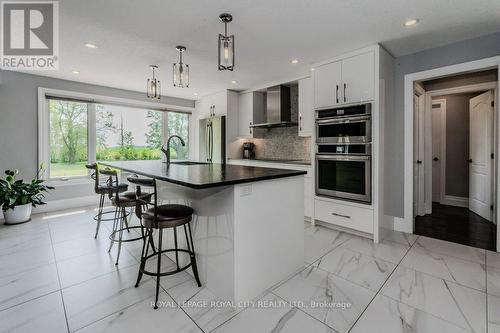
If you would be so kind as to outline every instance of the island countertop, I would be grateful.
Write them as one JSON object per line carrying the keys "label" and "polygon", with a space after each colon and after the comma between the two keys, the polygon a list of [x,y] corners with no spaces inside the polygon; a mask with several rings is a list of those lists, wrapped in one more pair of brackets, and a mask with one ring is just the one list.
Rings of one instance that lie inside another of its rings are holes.
{"label": "island countertop", "polygon": [[191,165],[171,164],[167,168],[167,164],[158,160],[153,161],[127,161],[99,162],[99,164],[132,173],[196,189],[203,189],[221,186],[225,186],[280,178],[289,177],[306,174],[306,171],[270,168],[224,164],[197,164]]}

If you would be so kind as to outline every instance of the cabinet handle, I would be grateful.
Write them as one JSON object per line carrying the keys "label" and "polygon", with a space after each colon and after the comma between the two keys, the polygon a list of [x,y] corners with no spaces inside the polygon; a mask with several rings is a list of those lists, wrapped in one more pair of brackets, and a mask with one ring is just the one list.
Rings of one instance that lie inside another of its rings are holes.
{"label": "cabinet handle", "polygon": [[215,105],[213,105],[213,110],[212,113],[213,111],[213,116],[215,116]]}
{"label": "cabinet handle", "polygon": [[346,85],[347,87],[346,83],[344,83],[343,88],[344,88],[344,92],[343,96],[344,102],[347,102],[346,91]]}
{"label": "cabinet handle", "polygon": [[250,127],[252,124],[252,122],[250,122],[249,125],[249,133],[252,134],[252,127]]}
{"label": "cabinet handle", "polygon": [[339,101],[339,86],[337,83],[336,88],[336,102],[338,105]]}
{"label": "cabinet handle", "polygon": [[299,131],[302,131],[302,115],[303,114],[299,113]]}
{"label": "cabinet handle", "polygon": [[337,213],[330,213],[334,216],[336,216],[349,219],[351,218],[351,216],[339,214]]}

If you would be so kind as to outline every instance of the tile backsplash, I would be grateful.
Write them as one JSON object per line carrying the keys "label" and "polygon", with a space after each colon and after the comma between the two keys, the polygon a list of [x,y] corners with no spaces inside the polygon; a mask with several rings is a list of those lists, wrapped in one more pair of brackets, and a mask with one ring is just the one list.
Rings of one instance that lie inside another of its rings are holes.
{"label": "tile backsplash", "polygon": [[241,140],[244,142],[253,142],[255,145],[255,153],[257,159],[283,159],[306,160],[310,160],[311,152],[311,138],[307,137],[299,137],[297,127],[286,127],[282,128],[275,128],[268,130],[263,130],[262,138],[255,139]]}

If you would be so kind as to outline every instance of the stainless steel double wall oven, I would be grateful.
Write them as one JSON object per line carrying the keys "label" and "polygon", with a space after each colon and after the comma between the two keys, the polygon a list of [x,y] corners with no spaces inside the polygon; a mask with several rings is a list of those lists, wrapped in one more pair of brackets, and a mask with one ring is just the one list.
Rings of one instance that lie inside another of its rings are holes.
{"label": "stainless steel double wall oven", "polygon": [[359,105],[316,111],[316,195],[356,201],[367,203],[371,203],[371,172],[371,136],[371,103]]}

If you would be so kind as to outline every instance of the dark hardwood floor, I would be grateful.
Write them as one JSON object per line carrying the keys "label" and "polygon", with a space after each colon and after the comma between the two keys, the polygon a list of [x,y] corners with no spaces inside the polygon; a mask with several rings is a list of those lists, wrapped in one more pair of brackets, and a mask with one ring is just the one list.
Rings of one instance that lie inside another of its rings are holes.
{"label": "dark hardwood floor", "polygon": [[432,214],[416,217],[415,224],[415,234],[439,239],[490,250],[496,251],[496,227],[493,223],[470,211],[466,208],[455,207],[433,203]]}

